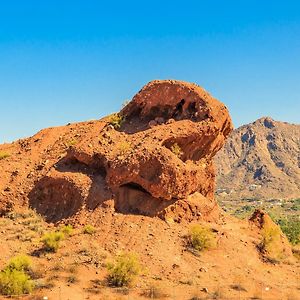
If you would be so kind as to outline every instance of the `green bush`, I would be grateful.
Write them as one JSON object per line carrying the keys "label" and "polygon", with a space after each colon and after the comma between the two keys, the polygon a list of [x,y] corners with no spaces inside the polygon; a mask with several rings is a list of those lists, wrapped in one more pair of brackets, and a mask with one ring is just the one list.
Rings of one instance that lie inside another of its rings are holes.
{"label": "green bush", "polygon": [[28,272],[31,268],[31,261],[29,257],[25,255],[21,254],[10,259],[6,268],[7,269],[11,270],[24,271]]}
{"label": "green bush", "polygon": [[119,287],[130,285],[138,274],[140,273],[141,269],[139,261],[136,255],[132,253],[123,253],[119,255],[118,255],[114,263],[109,263],[107,266],[107,270],[108,268],[109,275],[108,279],[110,284],[114,286]]}
{"label": "green bush", "polygon": [[282,219],[278,221],[279,226],[280,224],[281,229],[283,232],[285,234],[292,245],[295,245],[300,243],[300,221],[291,219],[292,220],[282,220]]}
{"label": "green bush", "polygon": [[296,199],[293,200],[293,204],[291,208],[291,209],[295,211],[300,211],[300,198]]}
{"label": "green bush", "polygon": [[49,232],[44,235],[41,240],[43,242],[45,250],[49,251],[50,252],[55,252],[58,250],[60,243],[64,238],[64,234],[61,232]]}
{"label": "green bush", "polygon": [[14,257],[10,260],[5,268],[0,273],[0,290],[1,294],[6,295],[17,295],[26,294],[32,292],[33,288],[34,288],[34,284],[30,277],[28,273],[31,269],[31,262],[29,258],[25,255],[19,255]]}
{"label": "green bush", "polygon": [[191,227],[189,231],[189,236],[188,234],[190,244],[194,249],[198,251],[202,251],[207,249],[211,249],[215,247],[216,245],[216,239],[211,229],[204,226],[199,225],[195,225]]}
{"label": "green bush", "polygon": [[93,225],[88,224],[84,227],[83,232],[85,234],[89,234],[91,235],[95,233],[96,231],[95,227],[91,226]]}
{"label": "green bush", "polygon": [[73,233],[73,229],[72,225],[69,224],[69,225],[62,226],[60,229],[60,232],[67,236],[69,236]]}
{"label": "green bush", "polygon": [[34,283],[33,282],[27,274],[23,271],[5,269],[4,271],[0,272],[0,292],[4,295],[19,295],[24,294],[31,293],[34,287]]}

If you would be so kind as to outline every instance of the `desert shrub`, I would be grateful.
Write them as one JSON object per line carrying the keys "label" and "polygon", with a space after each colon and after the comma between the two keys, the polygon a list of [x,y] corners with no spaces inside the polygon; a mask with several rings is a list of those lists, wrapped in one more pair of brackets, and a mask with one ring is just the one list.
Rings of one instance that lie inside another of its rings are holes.
{"label": "desert shrub", "polygon": [[282,219],[278,221],[279,226],[280,224],[281,229],[283,232],[285,234],[292,245],[295,245],[300,243],[300,221],[296,220],[282,220]]}
{"label": "desert shrub", "polygon": [[124,121],[124,117],[117,113],[115,113],[109,116],[109,118],[108,123],[114,127],[115,129],[119,129],[123,123]]}
{"label": "desert shrub", "polygon": [[69,225],[65,225],[60,228],[60,232],[67,236],[70,236],[73,232],[74,229],[73,229],[72,225],[68,224]]}
{"label": "desert shrub", "polygon": [[176,143],[174,143],[171,147],[170,149],[172,152],[174,154],[178,157],[180,158],[181,157],[183,153],[181,147]]}
{"label": "desert shrub", "polygon": [[2,151],[0,151],[0,160],[7,158],[11,155],[10,154],[6,152]]}
{"label": "desert shrub", "polygon": [[31,269],[31,262],[29,258],[25,255],[19,255],[14,257],[9,261],[7,265],[0,273],[0,290],[1,294],[6,295],[17,295],[30,293],[34,289],[34,284],[30,277],[28,273]]}
{"label": "desert shrub", "polygon": [[64,238],[64,234],[61,232],[49,232],[44,235],[41,240],[43,242],[45,250],[51,252],[55,252],[58,250],[60,243]]}
{"label": "desert shrub", "polygon": [[118,255],[114,263],[108,263],[107,268],[109,273],[108,280],[111,285],[118,287],[126,286],[130,284],[140,272],[141,270],[140,264],[138,259],[136,255],[132,253],[123,253],[119,255]]}
{"label": "desert shrub", "polygon": [[283,251],[281,243],[280,231],[279,227],[275,226],[265,226],[262,230],[262,238],[261,242],[259,246],[262,251],[266,254],[266,258],[267,258],[271,261],[276,262],[280,261],[283,257]]}
{"label": "desert shrub", "polygon": [[23,271],[22,271],[6,269],[4,271],[0,272],[0,292],[4,295],[17,295],[26,294],[32,292],[34,286],[33,282],[27,274]]}
{"label": "desert shrub", "polygon": [[204,226],[199,225],[195,225],[190,228],[188,236],[190,245],[195,249],[198,251],[202,251],[207,249],[211,249],[215,247],[216,245],[216,239],[211,229]]}
{"label": "desert shrub", "polygon": [[89,224],[88,224],[84,227],[83,232],[85,234],[89,234],[91,235],[95,233],[96,231],[95,227]]}
{"label": "desert shrub", "polygon": [[31,268],[31,261],[29,257],[25,255],[21,254],[10,259],[6,268],[7,269],[11,270],[24,271],[28,272]]}

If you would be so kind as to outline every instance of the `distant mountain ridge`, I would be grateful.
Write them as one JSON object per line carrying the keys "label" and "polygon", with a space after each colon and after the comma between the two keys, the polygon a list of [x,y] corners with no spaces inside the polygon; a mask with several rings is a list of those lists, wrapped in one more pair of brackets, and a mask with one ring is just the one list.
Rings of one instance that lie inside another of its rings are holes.
{"label": "distant mountain ridge", "polygon": [[225,145],[217,154],[215,158],[216,171],[217,175],[217,196],[226,199],[238,200],[249,199],[285,199],[300,198],[300,125],[276,121],[269,117],[263,117],[250,124],[239,127],[232,132]]}

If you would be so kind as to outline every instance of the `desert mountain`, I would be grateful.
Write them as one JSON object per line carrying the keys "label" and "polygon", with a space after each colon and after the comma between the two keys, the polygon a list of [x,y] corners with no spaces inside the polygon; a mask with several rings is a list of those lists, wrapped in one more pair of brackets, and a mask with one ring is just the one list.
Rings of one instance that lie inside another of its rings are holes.
{"label": "desert mountain", "polygon": [[242,126],[234,130],[228,139],[224,147],[218,153],[215,158],[217,173],[217,196],[224,199],[229,198],[233,200],[277,199],[291,199],[300,197],[300,125],[290,124],[289,123],[276,121],[268,117],[264,117],[250,124]]}

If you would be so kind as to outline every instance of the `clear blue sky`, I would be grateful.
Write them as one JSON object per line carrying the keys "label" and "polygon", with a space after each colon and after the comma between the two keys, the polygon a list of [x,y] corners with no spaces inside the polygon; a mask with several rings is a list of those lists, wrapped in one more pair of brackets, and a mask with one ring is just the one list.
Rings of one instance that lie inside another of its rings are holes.
{"label": "clear blue sky", "polygon": [[259,117],[267,115],[279,120],[300,123],[300,1],[246,1],[217,0],[213,1],[140,1],[44,0],[0,1],[0,143],[31,135],[42,128],[98,118],[119,109],[124,100],[129,99],[147,82],[154,79],[179,79],[198,83],[228,106],[236,126],[253,121]]}

